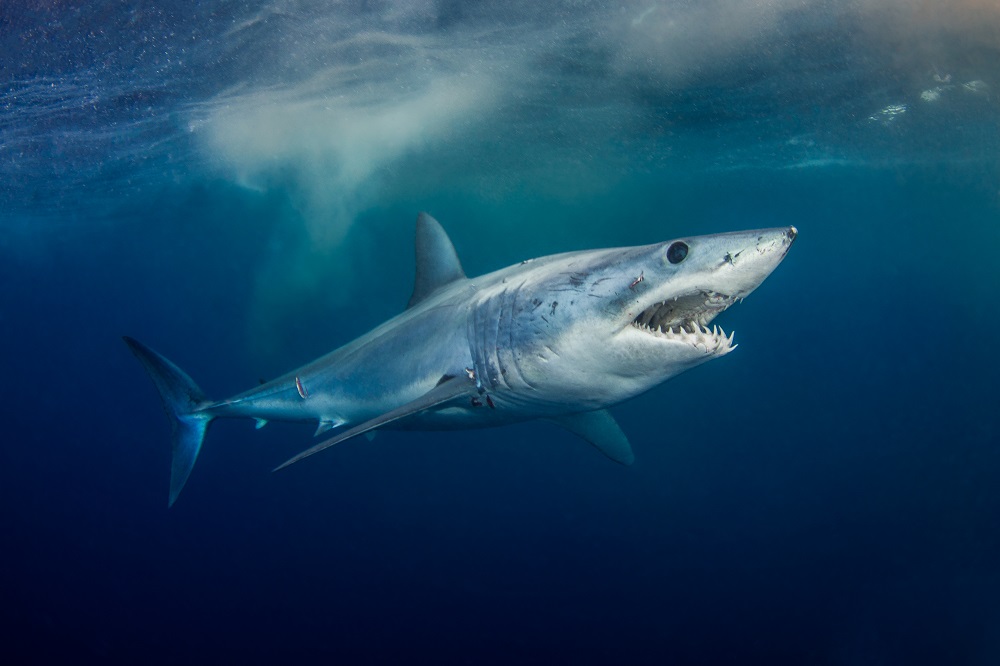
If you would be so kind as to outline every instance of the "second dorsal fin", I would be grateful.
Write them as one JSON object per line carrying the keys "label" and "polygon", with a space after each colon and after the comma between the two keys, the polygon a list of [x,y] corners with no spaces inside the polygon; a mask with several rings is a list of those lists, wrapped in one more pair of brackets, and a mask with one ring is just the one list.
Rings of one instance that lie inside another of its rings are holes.
{"label": "second dorsal fin", "polygon": [[422,211],[418,216],[416,226],[416,265],[414,289],[407,307],[411,307],[425,299],[429,295],[439,288],[456,280],[466,278],[453,245],[445,231],[435,219]]}

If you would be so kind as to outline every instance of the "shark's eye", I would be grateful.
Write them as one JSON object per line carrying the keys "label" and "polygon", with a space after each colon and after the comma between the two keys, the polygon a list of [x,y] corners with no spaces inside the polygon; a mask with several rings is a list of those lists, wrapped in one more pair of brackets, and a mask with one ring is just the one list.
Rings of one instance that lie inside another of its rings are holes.
{"label": "shark's eye", "polygon": [[687,256],[689,248],[685,243],[677,241],[671,244],[667,250],[666,255],[670,263],[677,264],[683,261]]}

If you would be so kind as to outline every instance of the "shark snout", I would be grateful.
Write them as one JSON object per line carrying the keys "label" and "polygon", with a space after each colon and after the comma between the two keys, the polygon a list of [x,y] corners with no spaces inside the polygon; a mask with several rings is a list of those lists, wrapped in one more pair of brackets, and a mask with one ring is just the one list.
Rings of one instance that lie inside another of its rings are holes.
{"label": "shark snout", "polygon": [[743,297],[756,288],[777,266],[784,258],[798,235],[798,230],[793,226],[783,228],[769,229],[751,232],[754,242],[747,248],[737,254],[727,255],[723,262],[729,264],[730,271],[723,270],[723,274],[729,273],[734,283],[729,293]]}
{"label": "shark snout", "polygon": [[744,298],[757,288],[785,257],[798,234],[798,230],[793,226],[743,231],[694,238],[690,240],[690,255],[686,261],[679,264],[678,279],[687,274],[687,279],[680,279],[677,283],[685,283],[688,287],[680,289],[681,295],[692,292],[721,294],[729,299]]}
{"label": "shark snout", "polygon": [[736,268],[761,267],[761,264],[776,263],[782,259],[798,235],[797,229],[793,225],[789,227],[766,229],[720,235],[712,237],[705,237],[704,247],[708,255],[703,260],[708,264],[721,260],[721,264]]}
{"label": "shark snout", "polygon": [[797,237],[798,231],[795,226],[790,226],[784,229],[783,229],[778,242],[780,249],[781,259],[786,254]]}

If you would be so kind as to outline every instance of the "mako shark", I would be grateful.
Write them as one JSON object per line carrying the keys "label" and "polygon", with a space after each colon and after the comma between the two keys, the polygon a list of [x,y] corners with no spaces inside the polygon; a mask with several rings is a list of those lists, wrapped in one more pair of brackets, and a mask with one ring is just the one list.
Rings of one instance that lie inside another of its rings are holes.
{"label": "mako shark", "polygon": [[130,337],[123,338],[151,376],[173,425],[169,505],[173,505],[192,471],[208,427],[215,417],[255,418],[258,428],[272,420],[318,422],[316,436],[336,429],[336,434],[281,464],[278,470],[341,442],[378,429],[441,430],[489,427],[534,419],[547,419],[582,437],[610,459],[628,465],[634,461],[632,446],[607,408],[641,394],[679,373],[734,350],[733,337],[710,323],[720,313],[755,290],[783,259],[798,233],[794,226],[693,237],[642,246],[570,252],[530,260],[474,279],[466,278],[451,240],[436,220],[422,212],[416,223],[416,278],[407,309],[359,338],[298,369],[228,399],[213,402],[172,362]]}

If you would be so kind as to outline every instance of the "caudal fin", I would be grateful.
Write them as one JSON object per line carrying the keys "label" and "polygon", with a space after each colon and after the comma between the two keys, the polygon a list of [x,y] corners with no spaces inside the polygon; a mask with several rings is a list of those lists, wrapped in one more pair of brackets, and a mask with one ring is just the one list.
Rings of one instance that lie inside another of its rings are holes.
{"label": "caudal fin", "polygon": [[124,341],[146,369],[158,391],[172,423],[172,462],[168,506],[172,506],[183,488],[192,470],[200,450],[207,429],[214,416],[197,411],[209,401],[190,377],[166,358],[132,338],[125,336]]}

